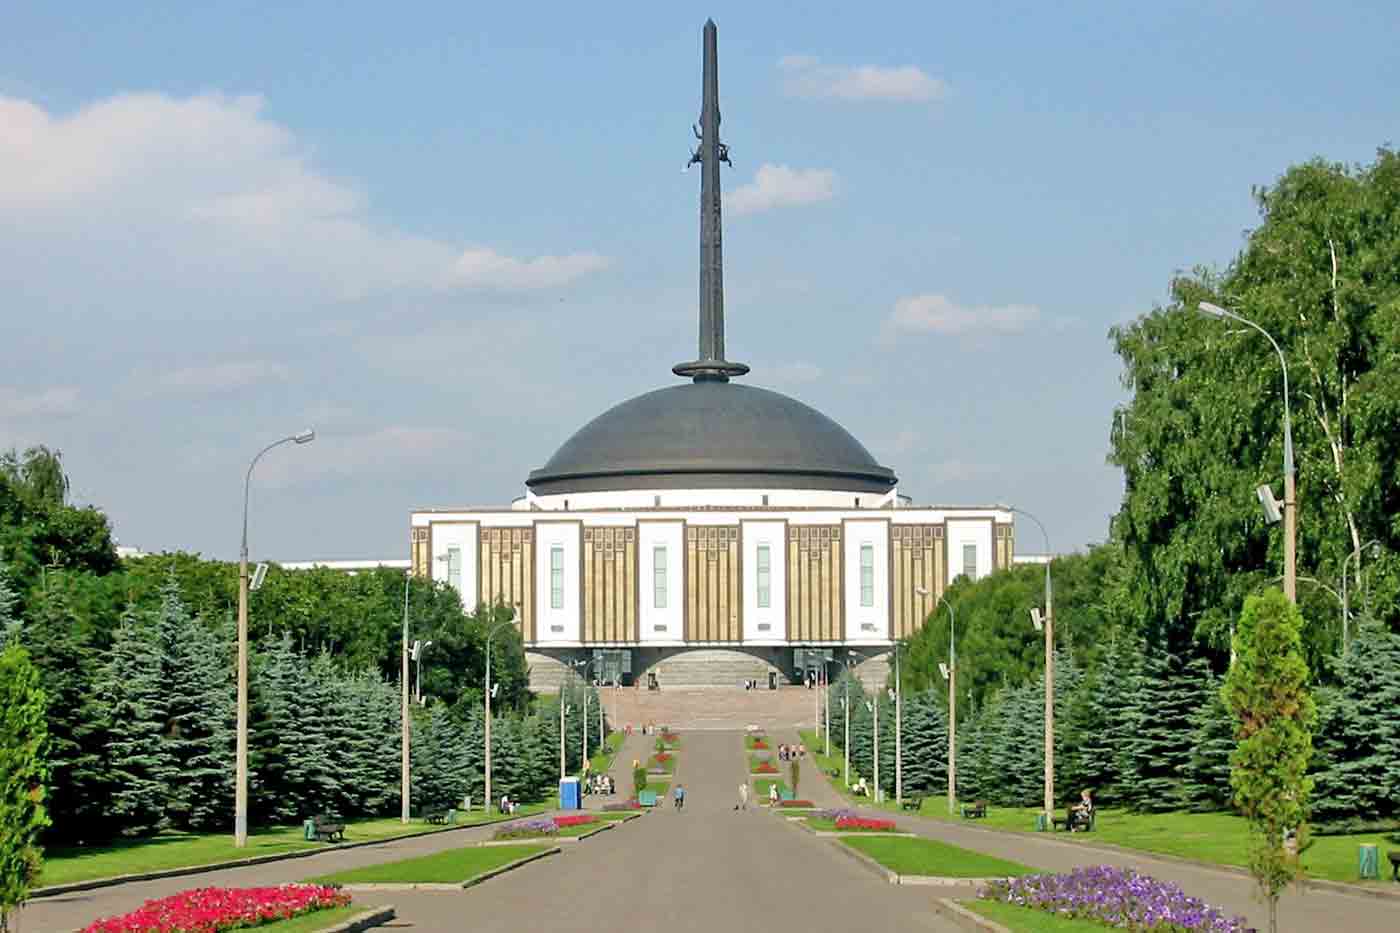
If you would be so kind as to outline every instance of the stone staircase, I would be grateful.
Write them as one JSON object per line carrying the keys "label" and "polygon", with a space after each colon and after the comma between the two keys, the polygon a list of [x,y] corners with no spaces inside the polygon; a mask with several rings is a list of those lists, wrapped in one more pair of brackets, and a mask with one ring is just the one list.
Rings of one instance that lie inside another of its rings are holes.
{"label": "stone staircase", "polygon": [[738,686],[717,687],[677,687],[651,691],[631,687],[605,688],[601,691],[610,721],[618,727],[651,723],[668,725],[679,730],[741,730],[751,723],[767,730],[789,730],[811,727],[816,717],[816,692],[802,687],[781,687],[777,690],[762,689],[747,691]]}

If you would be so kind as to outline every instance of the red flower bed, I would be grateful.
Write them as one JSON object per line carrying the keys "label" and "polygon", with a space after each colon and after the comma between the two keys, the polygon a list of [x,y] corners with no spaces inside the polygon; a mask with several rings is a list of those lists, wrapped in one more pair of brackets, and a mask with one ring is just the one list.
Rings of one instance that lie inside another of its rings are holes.
{"label": "red flower bed", "polygon": [[561,829],[569,827],[597,822],[597,817],[591,814],[571,814],[569,815],[557,815],[553,819],[557,827]]}
{"label": "red flower bed", "polygon": [[778,773],[778,768],[770,762],[765,761],[760,763],[754,768],[754,772],[761,773],[773,774]]}
{"label": "red flower bed", "polygon": [[654,755],[654,760],[659,763],[663,763],[669,760],[674,756],[667,752],[660,752]]}
{"label": "red flower bed", "polygon": [[613,803],[605,804],[602,809],[609,812],[613,812],[643,809],[635,797],[625,801]]}
{"label": "red flower bed", "polygon": [[769,746],[764,739],[757,739],[752,743],[751,748],[754,750],[765,750],[769,749]]}
{"label": "red flower bed", "polygon": [[205,888],[188,890],[165,898],[148,901],[129,914],[97,920],[83,929],[83,933],[210,933],[254,926],[328,908],[349,905],[351,898],[334,887],[317,885],[288,884],[283,886],[256,888]]}
{"label": "red flower bed", "polygon": [[779,807],[809,808],[813,808],[814,804],[808,800],[788,800],[779,802]]}
{"label": "red flower bed", "polygon": [[674,733],[663,733],[661,737],[664,742],[668,744],[674,744],[678,742],[679,738],[678,734]]}
{"label": "red flower bed", "polygon": [[835,824],[838,830],[892,831],[897,827],[893,820],[853,817],[841,817]]}

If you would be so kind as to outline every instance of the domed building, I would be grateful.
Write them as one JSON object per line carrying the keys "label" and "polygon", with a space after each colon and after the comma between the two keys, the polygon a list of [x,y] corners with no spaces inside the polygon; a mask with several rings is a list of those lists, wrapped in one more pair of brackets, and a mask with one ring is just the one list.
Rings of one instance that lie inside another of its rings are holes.
{"label": "domed building", "polygon": [[588,659],[600,680],[657,686],[797,682],[832,663],[860,660],[877,677],[889,648],[923,624],[952,578],[979,577],[1011,565],[1014,548],[1013,513],[1006,507],[916,507],[898,492],[897,479],[849,431],[811,406],[776,392],[735,382],[749,367],[725,360],[720,215],[719,163],[728,157],[720,141],[713,28],[708,25],[700,145],[691,161],[702,169],[699,356],[672,369],[690,382],[648,392],[614,406],[579,429],[525,480],[526,495],[502,509],[422,510],[411,514],[411,571],[456,587],[468,607],[499,602],[516,609],[535,687],[552,687],[573,663]]}

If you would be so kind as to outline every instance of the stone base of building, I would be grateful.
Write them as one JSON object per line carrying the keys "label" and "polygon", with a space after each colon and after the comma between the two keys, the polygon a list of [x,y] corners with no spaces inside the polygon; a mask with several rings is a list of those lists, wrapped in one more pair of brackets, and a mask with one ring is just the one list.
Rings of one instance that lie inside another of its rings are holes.
{"label": "stone base of building", "polygon": [[[754,681],[760,689],[802,684],[805,673],[792,647],[742,647],[738,648],[684,647],[644,648],[610,649],[599,655],[591,649],[535,649],[526,651],[530,690],[542,693],[557,693],[561,684],[583,668],[570,666],[588,658],[588,676],[609,682],[620,673],[622,685],[662,688],[672,687],[697,688],[740,688],[747,681]],[[869,691],[882,688],[891,676],[889,649],[858,649],[853,670]],[[828,676],[837,677],[839,659],[851,657],[844,648],[833,649],[833,660],[827,667]]]}

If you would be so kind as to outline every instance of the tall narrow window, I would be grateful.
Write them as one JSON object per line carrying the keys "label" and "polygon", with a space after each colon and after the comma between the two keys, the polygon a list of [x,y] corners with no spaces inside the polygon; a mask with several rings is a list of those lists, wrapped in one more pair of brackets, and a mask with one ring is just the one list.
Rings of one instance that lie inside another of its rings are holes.
{"label": "tall narrow window", "polygon": [[667,550],[664,546],[656,546],[653,550],[653,607],[661,610],[668,607]]}
{"label": "tall narrow window", "polygon": [[447,549],[447,582],[454,589],[460,592],[461,588],[462,560],[461,547],[453,546]]}
{"label": "tall narrow window", "polygon": [[770,547],[766,544],[760,544],[757,548],[756,570],[757,594],[757,607],[764,609],[771,608],[771,578]]}
{"label": "tall narrow window", "polygon": [[564,548],[560,545],[553,545],[550,550],[550,604],[552,609],[562,609],[564,605]]}
{"label": "tall narrow window", "polygon": [[977,548],[975,544],[963,544],[963,574],[971,580],[977,580]]}
{"label": "tall narrow window", "polygon": [[861,544],[860,555],[860,594],[861,606],[868,608],[874,606],[874,553],[873,544]]}

